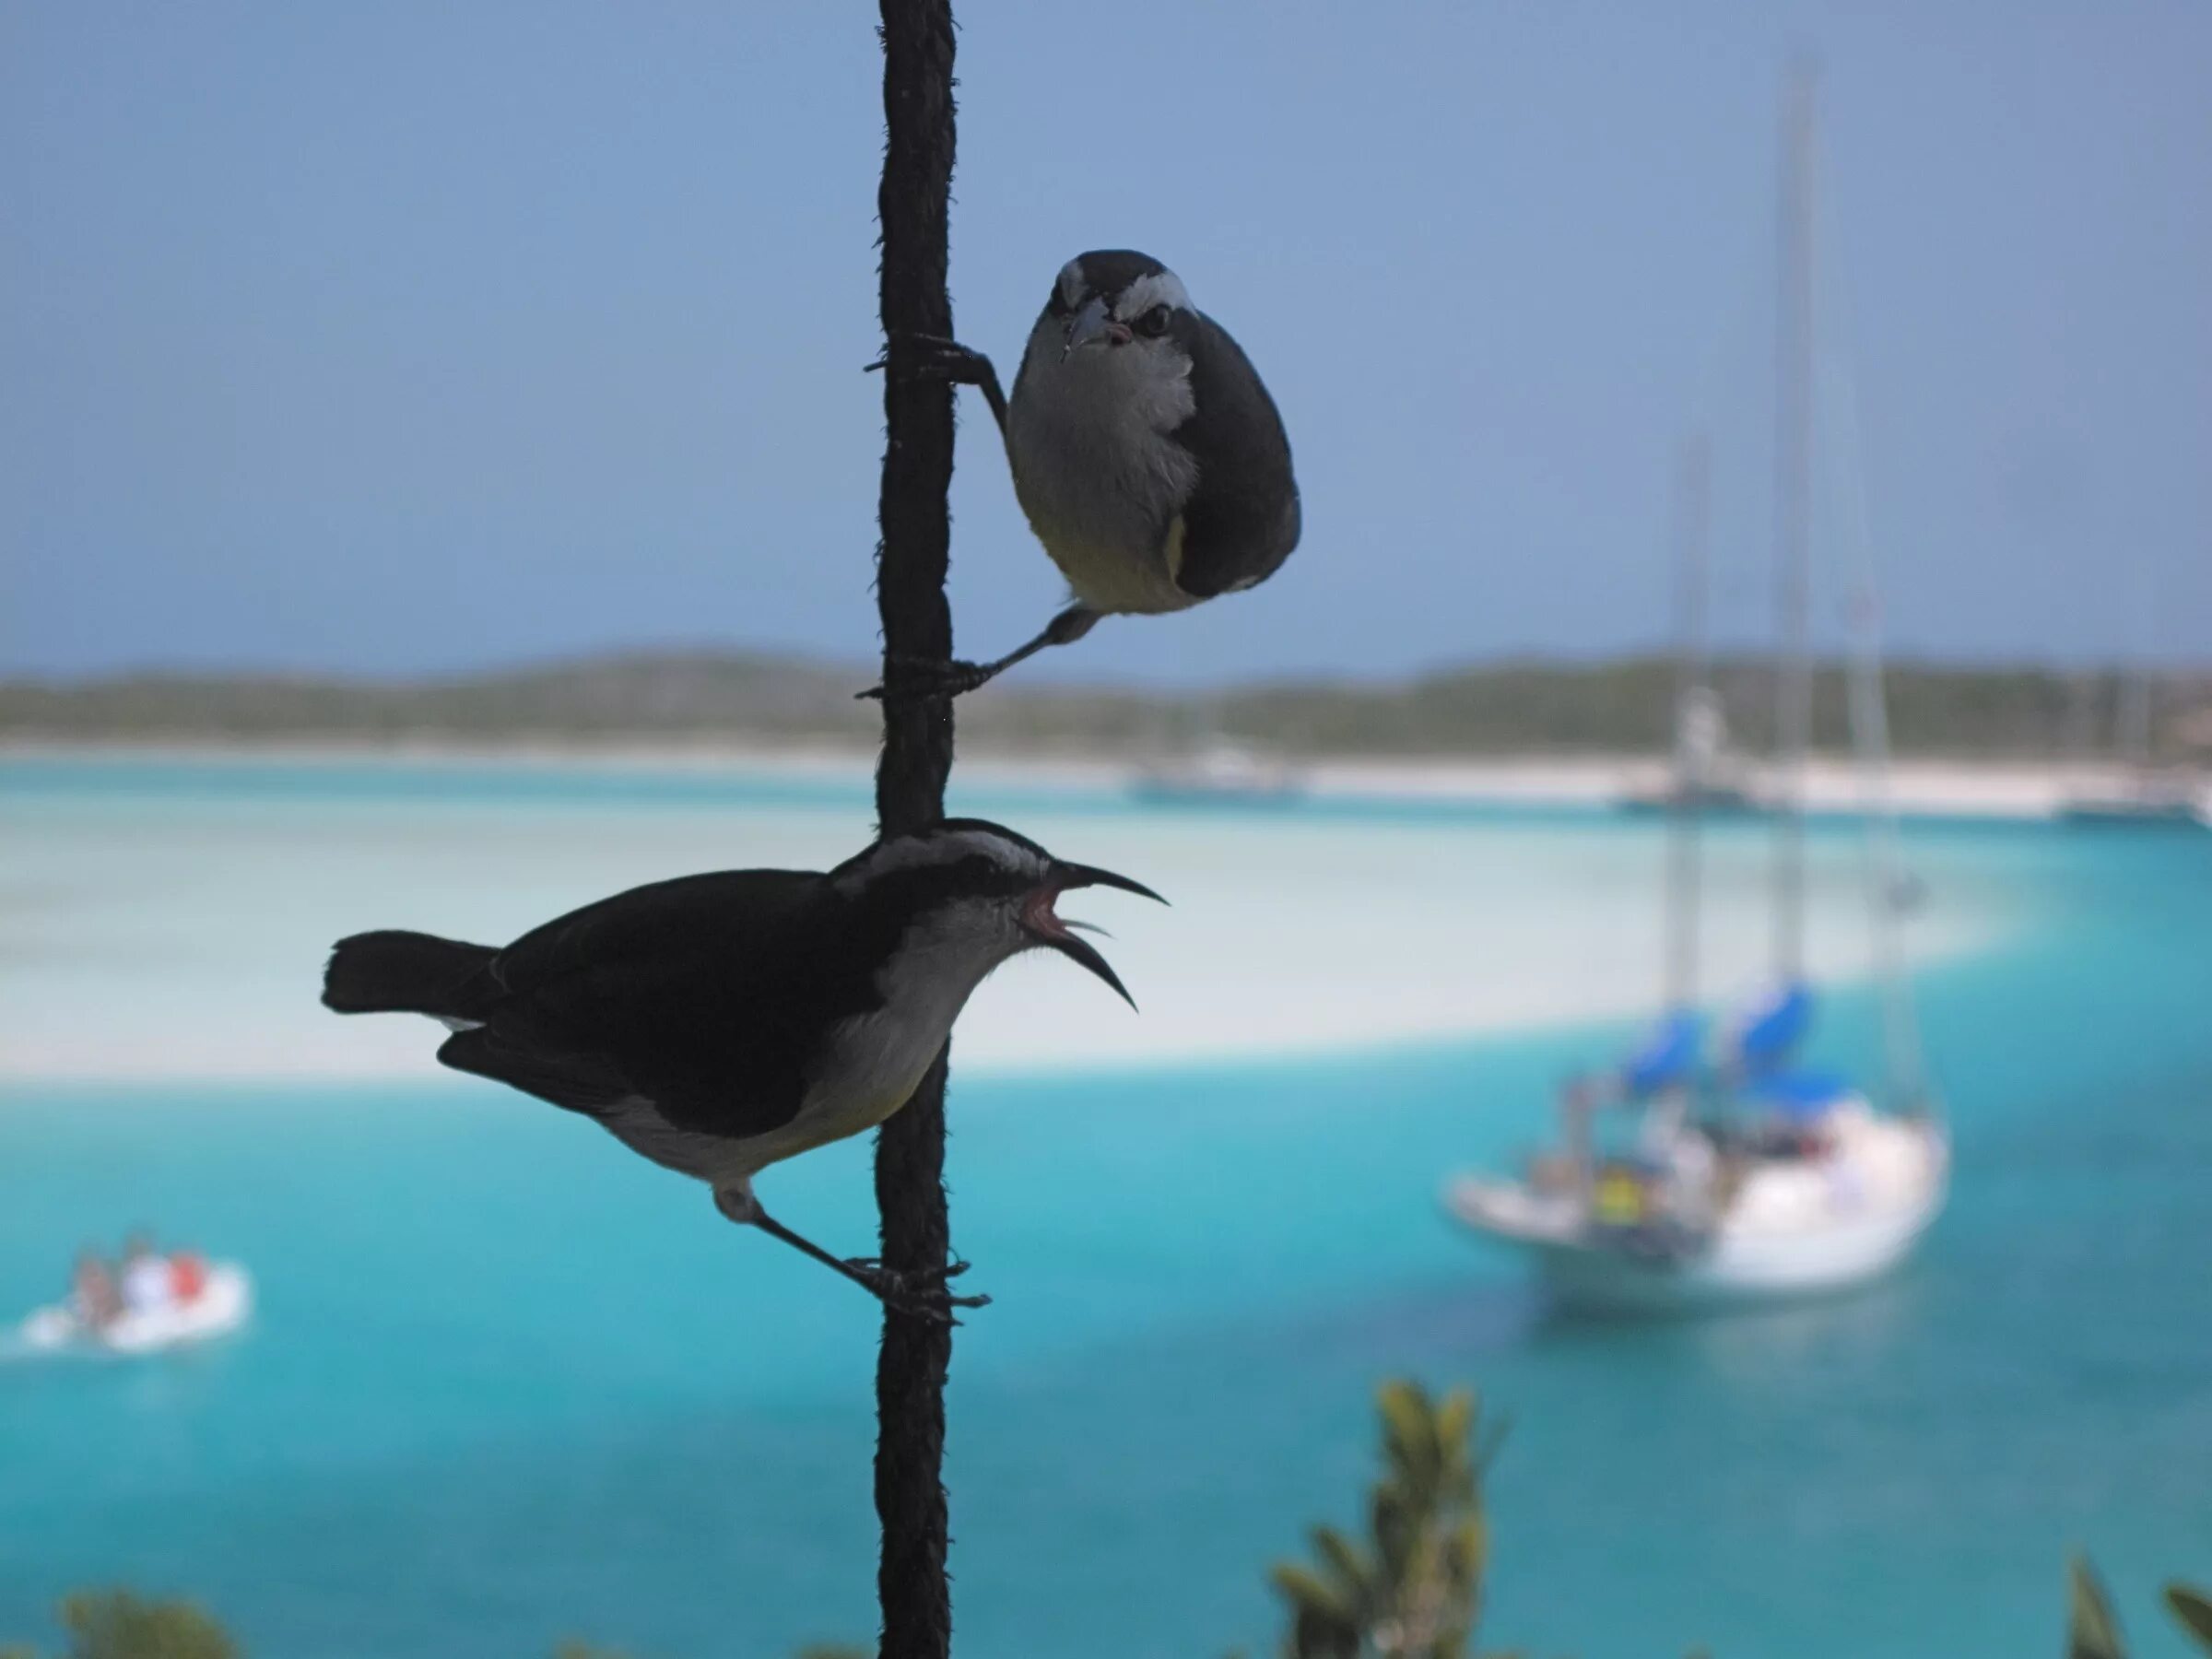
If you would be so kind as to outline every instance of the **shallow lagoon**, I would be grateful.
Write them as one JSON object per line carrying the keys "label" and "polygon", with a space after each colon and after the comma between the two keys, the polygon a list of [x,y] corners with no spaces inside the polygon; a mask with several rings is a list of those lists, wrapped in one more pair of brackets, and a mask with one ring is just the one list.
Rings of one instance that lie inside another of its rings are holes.
{"label": "shallow lagoon", "polygon": [[[2160,1575],[2212,1572],[2212,1335],[2200,1308],[2212,1170],[2212,838],[1934,826],[1910,841],[1930,891],[1923,1012],[1959,1130],[1959,1188],[1922,1260],[1888,1285],[1829,1306],[1674,1327],[1553,1324],[1504,1260],[1452,1233],[1433,1202],[1442,1174],[1540,1134],[1551,1084],[1622,1041],[1653,954],[1653,829],[1574,815],[1156,812],[1088,795],[962,802],[1164,888],[1177,909],[1097,904],[1145,1017],[1042,963],[986,985],[956,1053],[955,1233],[996,1301],[960,1333],[951,1407],[958,1620],[971,1656],[1211,1654],[1272,1629],[1261,1570],[1321,1516],[1348,1519],[1370,1465],[1369,1390],[1391,1371],[1476,1384],[1515,1421],[1491,1494],[1499,1545],[1488,1642],[1583,1654],[2018,1654],[2057,1642],[2064,1549],[2087,1544],[2108,1568],[2142,1654],[2177,1654],[2149,1604]],[[860,781],[694,778],[507,771],[18,767],[0,773],[8,947],[1,967],[0,1307],[45,1299],[76,1242],[146,1219],[254,1265],[264,1312],[235,1344],[156,1365],[0,1363],[0,1633],[36,1633],[61,1589],[118,1580],[201,1595],[265,1655],[532,1653],[570,1632],[666,1656],[761,1653],[873,1629],[869,1309],[812,1267],[720,1223],[703,1194],[531,1100],[436,1076],[405,1021],[373,1039],[299,1008],[332,931],[410,921],[491,934],[617,885],[708,864],[834,856],[865,834]],[[821,1153],[763,1182],[794,1224],[856,1250],[869,1236],[865,1146]],[[1823,948],[1840,970],[1856,959],[1850,840],[1821,836]],[[1873,1053],[1871,1000],[1848,992],[1832,1006],[1820,1048],[1847,1064]],[[1187,1004],[1209,985],[1269,1034],[1194,1044]],[[1720,984],[1742,983],[1757,935],[1752,908],[1719,923]],[[1388,993],[1298,1000],[1352,960]],[[1718,880],[1759,869],[1756,839],[1726,833]],[[1074,1058],[1047,1069],[1030,1043],[1047,1021]],[[1448,995],[1469,1003],[1462,1035],[1432,1026]],[[1406,1013],[1359,1035],[1325,1018]]]}

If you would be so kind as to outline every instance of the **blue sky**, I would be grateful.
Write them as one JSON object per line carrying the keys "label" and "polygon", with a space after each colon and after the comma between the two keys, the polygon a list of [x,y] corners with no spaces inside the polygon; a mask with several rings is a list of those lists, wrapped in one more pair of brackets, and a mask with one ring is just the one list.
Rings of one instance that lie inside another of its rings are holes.
{"label": "blue sky", "polygon": [[[1796,47],[1820,54],[1827,276],[1858,385],[1866,485],[1896,646],[1926,653],[2079,659],[2129,649],[2212,659],[2212,7],[2198,4],[1395,4],[966,0],[953,275],[959,328],[1006,370],[1058,264],[1087,246],[1135,245],[1164,257],[1255,358],[1288,418],[1308,506],[1305,545],[1268,587],[1175,619],[1114,621],[1037,673],[1192,680],[1311,669],[1375,676],[1500,652],[1608,653],[1662,637],[1670,455],[1693,425],[1715,435],[1720,618],[1741,636],[1764,617],[1774,144],[1780,70]],[[103,5],[0,2],[0,671],[82,672],[157,664],[418,672],[668,641],[867,652],[880,392],[870,377],[880,69],[866,5]],[[956,499],[955,608],[962,648],[990,653],[1025,636],[1059,601],[1059,581],[1023,527],[980,402],[970,403]]]}

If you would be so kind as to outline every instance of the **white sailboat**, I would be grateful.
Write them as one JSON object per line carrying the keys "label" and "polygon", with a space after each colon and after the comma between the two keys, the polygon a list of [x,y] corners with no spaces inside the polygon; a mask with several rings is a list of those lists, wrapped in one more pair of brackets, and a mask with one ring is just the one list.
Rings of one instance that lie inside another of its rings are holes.
{"label": "white sailboat", "polygon": [[1677,676],[1672,753],[1663,779],[1650,784],[1631,784],[1615,798],[1618,810],[1641,815],[1694,811],[1703,816],[1764,812],[1768,806],[1745,760],[1731,746],[1724,700],[1712,683],[1706,621],[1708,589],[1705,559],[1710,462],[1702,438],[1686,449],[1681,479],[1676,591]]}
{"label": "white sailboat", "polygon": [[2111,777],[2099,784],[2072,791],[2061,802],[2057,815],[2067,823],[2088,827],[2183,825],[2212,826],[2212,805],[2201,780],[2182,768],[2160,768],[2154,762],[2154,679],[2149,668],[2137,663],[2122,675],[2115,715],[2118,763]]}
{"label": "white sailboat", "polygon": [[[1711,1053],[1697,994],[1700,803],[1681,735],[1671,817],[1665,1012],[1645,1045],[1606,1076],[1571,1084],[1562,1096],[1563,1144],[1514,1177],[1466,1173],[1447,1183],[1446,1209],[1477,1234],[1524,1252],[1560,1303],[1591,1312],[1676,1313],[1804,1298],[1861,1286],[1901,1261],[1941,1211],[1948,1186],[1949,1139],[1923,1081],[1898,933],[1904,880],[1897,866],[1876,616],[1867,572],[1856,572],[1850,715],[1869,795],[1867,878],[1876,967],[1885,997],[1886,1100],[1799,1061],[1817,1007],[1804,971],[1803,772],[1810,725],[1810,664],[1806,633],[1811,534],[1812,346],[1811,81],[1793,80],[1786,119],[1778,399],[1778,523],[1783,642],[1777,682],[1773,991],[1724,1027]],[[1687,606],[1677,726],[1694,716],[1703,648],[1699,608]],[[1700,559],[1702,468],[1686,469],[1686,569]]]}

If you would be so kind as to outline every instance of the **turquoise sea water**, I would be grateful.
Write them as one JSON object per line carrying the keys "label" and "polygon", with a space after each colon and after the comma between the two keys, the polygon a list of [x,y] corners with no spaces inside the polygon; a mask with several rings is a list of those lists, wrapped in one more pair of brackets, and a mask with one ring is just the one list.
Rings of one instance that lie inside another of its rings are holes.
{"label": "turquoise sea water", "polygon": [[[973,1657],[1211,1655],[1275,1629],[1262,1572],[1316,1518],[1351,1519],[1371,1465],[1371,1390],[1391,1373],[1476,1386],[1514,1423],[1490,1492],[1497,1547],[1486,1644],[1611,1659],[1709,1645],[1723,1658],[2022,1654],[2056,1650],[2064,1551],[2086,1545],[2108,1571],[2143,1655],[2179,1654],[2151,1605],[2159,1578],[2212,1571],[2212,836],[1939,825],[1909,838],[1941,904],[1949,869],[2015,897],[2021,924],[1922,981],[1924,1022],[1958,1129],[1954,1201],[1919,1261],[1866,1294],[1825,1305],[1680,1325],[1566,1324],[1545,1314],[1515,1268],[1449,1230],[1433,1198],[1451,1168],[1510,1155],[1541,1127],[1551,1084],[1623,1040],[1614,1026],[1280,1061],[960,1079],[955,1045],[955,1234],[995,1302],[959,1334],[950,1410],[958,1651]],[[0,1360],[0,1636],[46,1636],[52,1600],[86,1582],[191,1593],[225,1614],[261,1659],[534,1654],[571,1633],[668,1658],[763,1654],[874,1630],[870,1310],[818,1268],[718,1220],[700,1190],[627,1157],[589,1126],[519,1096],[453,1083],[0,1084],[0,1310],[48,1300],[76,1242],[147,1220],[253,1265],[263,1308],[241,1339],[149,1364]],[[861,800],[856,784],[422,769],[0,768],[0,812],[89,797],[142,823],[148,858],[184,804],[241,794],[414,822],[519,789],[654,812]],[[843,1146],[774,1172],[778,1213],[854,1252],[870,1237],[865,1146]],[[1830,1011],[1821,1051],[1847,1063],[1873,1053],[1870,999],[1847,992]],[[1471,851],[1518,829],[1509,815],[1462,814]],[[1649,838],[1648,826],[1561,819],[1563,834]],[[0,878],[7,910],[64,901]],[[967,801],[1019,821],[1030,800]]]}

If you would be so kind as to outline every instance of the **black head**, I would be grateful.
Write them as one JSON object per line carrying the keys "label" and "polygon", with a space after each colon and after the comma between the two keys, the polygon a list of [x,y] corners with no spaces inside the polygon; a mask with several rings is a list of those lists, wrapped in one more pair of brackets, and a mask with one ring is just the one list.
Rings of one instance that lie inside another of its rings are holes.
{"label": "black head", "polygon": [[1164,902],[1150,888],[1110,871],[1063,862],[1032,841],[998,824],[976,818],[947,818],[912,834],[884,838],[830,874],[833,885],[858,902],[888,909],[900,919],[902,938],[927,937],[929,947],[990,959],[988,966],[1028,948],[1053,948],[1100,977],[1134,1006],[1134,1000],[1100,953],[1070,930],[1084,925],[1058,918],[1053,907],[1061,893],[1078,888],[1105,885]]}
{"label": "black head", "polygon": [[1064,356],[1085,347],[1118,347],[1161,339],[1172,331],[1179,316],[1191,312],[1191,303],[1185,287],[1173,272],[1150,255],[1129,250],[1101,250],[1082,253],[1061,268],[1039,327],[1049,323],[1062,331]]}

